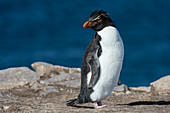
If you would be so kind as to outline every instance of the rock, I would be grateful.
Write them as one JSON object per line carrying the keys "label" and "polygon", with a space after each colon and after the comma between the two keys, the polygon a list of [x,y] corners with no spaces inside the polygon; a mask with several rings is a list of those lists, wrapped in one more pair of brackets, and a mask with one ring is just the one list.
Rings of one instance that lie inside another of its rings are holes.
{"label": "rock", "polygon": [[[64,86],[69,87],[73,87],[75,88],[80,87],[80,68],[71,68],[59,66],[57,66],[43,62],[35,62],[37,63],[33,63],[32,66],[34,68],[37,73],[37,74],[41,76],[39,81],[33,85],[32,85],[31,89],[38,90],[36,91],[44,90],[44,87],[48,86],[52,86],[51,87],[56,85],[60,85],[66,87]],[[42,94],[42,95],[46,95],[46,93],[45,92],[43,93]],[[48,93],[50,92],[46,91]]]}
{"label": "rock", "polygon": [[0,92],[0,97],[10,97],[10,96],[2,92]]}
{"label": "rock", "polygon": [[3,106],[2,109],[5,110],[5,111],[10,109],[12,107],[10,106]]}
{"label": "rock", "polygon": [[72,80],[60,82],[57,83],[57,85],[62,85],[68,87],[76,88],[80,88],[80,86],[81,80],[79,79],[75,79],[77,80]]}
{"label": "rock", "polygon": [[121,85],[121,81],[119,80],[117,84],[117,85]]}
{"label": "rock", "polygon": [[151,87],[139,86],[141,87],[130,87],[131,90],[144,92],[150,92]]}
{"label": "rock", "polygon": [[156,81],[151,83],[150,85],[151,87],[151,92],[154,93],[161,95],[162,94],[170,94],[170,75],[163,77]]}
{"label": "rock", "polygon": [[60,91],[55,88],[56,87],[50,86],[45,86],[37,82],[34,84],[33,84],[30,88],[34,90],[39,92],[39,96],[45,96],[52,93],[57,93]]}
{"label": "rock", "polygon": [[41,85],[47,86],[51,85],[55,85],[53,84],[51,84],[47,81],[49,80],[40,80],[39,83]]}
{"label": "rock", "polygon": [[43,89],[43,85],[41,85],[41,84],[37,82],[33,84],[30,88],[36,91],[38,91],[42,89]]}
{"label": "rock", "polygon": [[[34,70],[42,77],[42,76],[49,77],[53,71],[54,69],[54,65],[43,62],[37,62],[35,63],[34,63],[31,65]],[[56,74],[60,74],[58,73],[56,72]]]}
{"label": "rock", "polygon": [[117,85],[114,89],[112,93],[118,96],[119,95],[130,94],[131,92],[129,90],[128,86],[124,84],[120,84],[122,85]]}
{"label": "rock", "polygon": [[52,86],[44,86],[42,89],[42,91],[40,91],[40,96],[45,96],[52,93],[58,93],[59,91]]}
{"label": "rock", "polygon": [[78,74],[74,73],[76,74],[71,74],[57,75],[53,75],[52,78],[51,78],[44,80],[40,80],[40,84],[48,86],[49,85],[54,85],[59,83],[57,82],[66,81],[78,79],[80,79],[80,74]]}
{"label": "rock", "polygon": [[18,68],[10,68],[3,70],[0,71],[0,90],[3,89],[10,89],[16,87],[23,86],[28,84],[30,85],[37,81],[40,78],[38,74],[37,74],[33,71],[26,67],[20,67]]}
{"label": "rock", "polygon": [[118,92],[125,92],[129,90],[128,86],[127,86],[123,84],[121,85],[117,85],[114,89],[113,91]]}
{"label": "rock", "polygon": [[36,62],[31,65],[33,68],[41,77],[46,78],[50,78],[53,74],[60,75],[67,73],[71,74],[74,73],[80,73],[80,68],[70,68],[56,65],[48,64],[50,63],[40,62]]}

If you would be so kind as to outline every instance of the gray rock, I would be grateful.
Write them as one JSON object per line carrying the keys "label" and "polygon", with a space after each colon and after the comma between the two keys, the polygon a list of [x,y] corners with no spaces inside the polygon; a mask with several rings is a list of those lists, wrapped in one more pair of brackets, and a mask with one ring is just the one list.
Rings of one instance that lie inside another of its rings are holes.
{"label": "gray rock", "polygon": [[40,91],[40,96],[46,96],[48,94],[54,93],[58,93],[59,91],[52,86],[44,86],[42,89],[42,91]]}
{"label": "gray rock", "polygon": [[2,92],[0,92],[0,97],[10,97],[10,96]]}
{"label": "gray rock", "polygon": [[53,74],[60,75],[62,75],[66,73],[72,74],[73,73],[80,73],[80,68],[70,68],[56,65],[48,64],[50,63],[40,62],[36,62],[31,65],[33,68],[41,77],[48,78],[52,77]]}
{"label": "gray rock", "polygon": [[150,92],[151,87],[139,86],[141,87],[130,87],[131,90],[136,91],[149,92]]}
{"label": "gray rock", "polygon": [[72,80],[60,82],[57,83],[57,85],[62,85],[68,87],[76,88],[80,88],[80,86],[81,80],[79,79],[75,79],[77,80]]}
{"label": "gray rock", "polygon": [[38,74],[37,74],[33,71],[26,67],[20,67],[18,68],[10,68],[3,70],[0,71],[0,89],[10,89],[16,87],[27,85],[31,85],[36,82],[40,78]]}
{"label": "gray rock", "polygon": [[117,85],[114,89],[113,91],[118,92],[125,92],[129,90],[128,86],[127,86],[123,84],[119,85]]}
{"label": "gray rock", "polygon": [[150,84],[151,88],[151,92],[154,93],[161,94],[159,95],[164,94],[170,94],[170,75],[163,77],[154,82],[153,82]]}
{"label": "gray rock", "polygon": [[58,93],[59,91],[59,90],[52,86],[45,86],[37,82],[30,87],[30,88],[38,92],[39,92],[39,96],[45,96],[52,93]]}
{"label": "gray rock", "polygon": [[39,84],[44,86],[55,85],[50,83],[49,84],[48,80],[41,80],[40,79]]}
{"label": "gray rock", "polygon": [[5,111],[7,111],[13,107],[15,107],[13,105],[10,105],[6,106],[2,106],[2,109]]}
{"label": "gray rock", "polygon": [[[34,63],[31,65],[34,70],[42,77],[42,76],[49,77],[53,71],[54,69],[55,71],[54,66],[54,65],[43,62],[37,62],[35,63]],[[56,72],[56,74],[60,74],[58,73]]]}
{"label": "gray rock", "polygon": [[54,85],[59,83],[57,82],[66,81],[78,79],[80,79],[80,74],[78,74],[74,73],[76,74],[71,74],[57,75],[53,75],[52,78],[51,78],[44,80],[40,80],[40,84],[48,86],[49,85]]}
{"label": "gray rock", "polygon": [[38,83],[37,83],[32,86],[32,89],[39,90],[39,89],[43,89],[44,86],[49,86],[60,85],[68,87],[79,87],[80,85],[80,68],[71,68],[59,66],[50,64],[43,62],[36,62],[32,64],[32,66],[37,73],[41,78]]}
{"label": "gray rock", "polygon": [[30,88],[34,90],[38,91],[42,89],[43,89],[43,85],[37,82],[35,82]]}

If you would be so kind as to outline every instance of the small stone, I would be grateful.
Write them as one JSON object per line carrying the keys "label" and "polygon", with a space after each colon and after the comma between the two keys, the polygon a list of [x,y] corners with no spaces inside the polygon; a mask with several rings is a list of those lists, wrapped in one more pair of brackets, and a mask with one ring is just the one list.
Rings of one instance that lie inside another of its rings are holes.
{"label": "small stone", "polygon": [[114,89],[113,91],[118,92],[125,92],[129,90],[128,86],[127,86],[123,84],[121,85],[117,85]]}
{"label": "small stone", "polygon": [[38,82],[42,85],[43,85],[47,86],[51,84],[46,80],[40,80],[40,82]]}
{"label": "small stone", "polygon": [[2,92],[0,92],[0,97],[10,97],[10,96]]}
{"label": "small stone", "polygon": [[161,95],[162,94],[170,94],[170,75],[168,75],[166,76],[161,78],[156,81],[151,83],[150,85],[151,87],[151,92],[154,93]]}
{"label": "small stone", "polygon": [[8,105],[10,106],[4,106],[1,108],[5,111],[9,110],[11,108],[15,106],[12,105]]}
{"label": "small stone", "polygon": [[126,91],[126,93],[127,95],[133,93],[130,91]]}
{"label": "small stone", "polygon": [[121,85],[121,81],[119,80],[117,84],[117,85]]}

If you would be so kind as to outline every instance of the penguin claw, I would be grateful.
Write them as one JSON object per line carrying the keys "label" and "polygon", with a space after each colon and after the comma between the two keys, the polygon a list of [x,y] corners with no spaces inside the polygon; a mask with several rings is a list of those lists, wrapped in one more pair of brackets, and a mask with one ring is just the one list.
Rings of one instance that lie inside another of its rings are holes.
{"label": "penguin claw", "polygon": [[95,102],[94,104],[94,108],[97,108],[95,109],[106,107],[106,105],[102,105],[102,103],[100,102]]}
{"label": "penguin claw", "polygon": [[102,108],[108,106],[106,105],[101,105],[103,106],[99,106],[93,107],[97,109]]}
{"label": "penguin claw", "polygon": [[68,106],[74,106],[78,103],[78,99],[76,98],[74,99],[68,100],[66,104]]}
{"label": "penguin claw", "polygon": [[70,102],[74,100],[75,99],[69,99],[71,100],[67,100],[66,102]]}

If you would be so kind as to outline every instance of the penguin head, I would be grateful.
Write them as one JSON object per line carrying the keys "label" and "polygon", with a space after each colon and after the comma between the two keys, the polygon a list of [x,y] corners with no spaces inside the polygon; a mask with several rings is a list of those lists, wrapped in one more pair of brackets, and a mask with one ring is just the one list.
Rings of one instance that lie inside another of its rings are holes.
{"label": "penguin head", "polygon": [[101,10],[97,10],[93,12],[90,16],[89,20],[88,21],[84,23],[83,27],[86,28],[91,28],[95,30],[95,31],[99,31],[103,29],[105,27],[110,26],[117,27],[115,25],[106,12]]}

